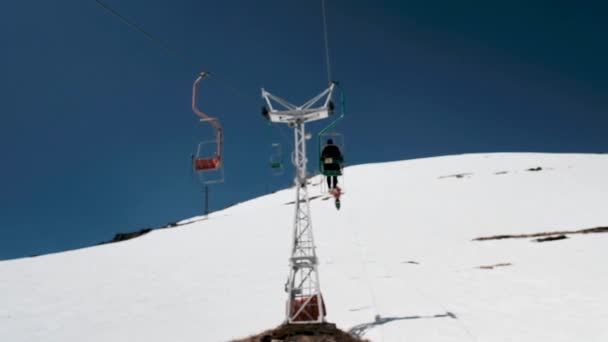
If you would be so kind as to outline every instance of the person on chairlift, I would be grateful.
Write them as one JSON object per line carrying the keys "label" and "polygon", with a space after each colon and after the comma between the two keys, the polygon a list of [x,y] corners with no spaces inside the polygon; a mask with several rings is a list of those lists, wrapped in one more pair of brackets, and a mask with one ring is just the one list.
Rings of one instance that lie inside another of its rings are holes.
{"label": "person on chairlift", "polygon": [[332,139],[328,139],[326,144],[323,149],[321,154],[322,172],[326,177],[327,182],[329,190],[335,189],[338,185],[338,178],[342,173],[343,156],[338,146],[334,144]]}

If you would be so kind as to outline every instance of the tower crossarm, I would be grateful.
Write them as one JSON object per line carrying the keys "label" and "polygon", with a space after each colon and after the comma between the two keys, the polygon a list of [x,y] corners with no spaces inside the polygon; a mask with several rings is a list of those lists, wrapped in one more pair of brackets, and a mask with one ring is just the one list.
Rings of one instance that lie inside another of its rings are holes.
{"label": "tower crossarm", "polygon": [[325,108],[327,108],[331,99],[332,94],[335,87],[335,83],[331,83],[331,85],[326,89],[319,94],[308,101],[299,108],[304,109],[308,109],[312,107],[315,103],[320,102],[320,100],[324,98],[323,105],[320,107]]}
{"label": "tower crossarm", "polygon": [[[331,97],[335,87],[335,83],[331,83],[331,85],[320,93],[307,101],[302,106],[297,106],[277,96],[270,93],[262,88],[262,95],[267,105],[267,116],[270,121],[281,123],[292,123],[299,122],[303,123],[327,118],[332,113],[331,102]],[[280,105],[282,109],[277,108],[276,104]]]}
{"label": "tower crossarm", "polygon": [[274,108],[273,103],[273,101],[279,104],[285,108],[287,110],[296,110],[297,108],[298,107],[281,98],[270,93],[264,89],[262,87],[262,96],[265,100],[271,112],[277,112],[278,110]]}

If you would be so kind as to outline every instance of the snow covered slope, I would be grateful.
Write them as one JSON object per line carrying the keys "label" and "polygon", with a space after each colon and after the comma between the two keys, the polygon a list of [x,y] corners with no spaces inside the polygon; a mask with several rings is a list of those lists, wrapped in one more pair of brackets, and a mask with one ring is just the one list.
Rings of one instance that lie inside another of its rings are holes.
{"label": "snow covered slope", "polygon": [[[541,243],[523,239],[471,241],[482,236],[582,229],[608,225],[608,155],[543,154],[504,154],[461,155],[348,167],[341,211],[336,211],[331,201],[319,198],[312,201],[312,216],[320,263],[321,284],[328,310],[328,319],[344,329],[376,341],[608,341],[608,234],[571,235],[568,239]],[[129,241],[38,257],[0,262],[0,341],[163,341],[225,341],[255,333],[282,323],[293,208],[293,190],[284,190],[212,214],[209,218],[176,228],[159,230]],[[311,195],[318,194],[319,186],[311,188]],[[502,263],[504,267],[478,268]]]}

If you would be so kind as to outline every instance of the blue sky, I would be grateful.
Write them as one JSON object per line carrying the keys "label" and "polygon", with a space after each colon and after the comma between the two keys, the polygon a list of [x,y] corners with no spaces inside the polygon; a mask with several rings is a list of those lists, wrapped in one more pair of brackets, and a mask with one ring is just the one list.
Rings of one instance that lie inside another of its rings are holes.
{"label": "blue sky", "polygon": [[[288,185],[293,173],[273,178],[267,165],[272,141],[290,145],[260,117],[260,86],[295,103],[308,99],[327,86],[320,1],[233,1],[105,0],[109,4],[184,55],[190,62],[175,58],[98,6],[94,1],[65,0],[53,2],[11,2],[0,13],[1,68],[0,91],[1,102],[0,149],[3,159],[0,171],[0,260],[88,246],[111,238],[114,233],[154,227],[199,214],[202,206],[201,188],[191,174],[190,155],[210,129],[199,124],[190,109],[191,84],[199,71],[212,71],[220,78],[206,82],[201,92],[203,110],[219,118],[225,130],[226,183],[212,188],[211,207],[217,209]],[[332,78],[340,81],[347,93],[348,117],[338,128],[346,137],[346,161],[353,164],[472,152],[515,151],[564,152],[608,152],[606,135],[608,92],[606,5],[601,2],[534,1],[498,3],[483,1],[363,1],[327,0]],[[309,127],[317,131],[323,123]]]}

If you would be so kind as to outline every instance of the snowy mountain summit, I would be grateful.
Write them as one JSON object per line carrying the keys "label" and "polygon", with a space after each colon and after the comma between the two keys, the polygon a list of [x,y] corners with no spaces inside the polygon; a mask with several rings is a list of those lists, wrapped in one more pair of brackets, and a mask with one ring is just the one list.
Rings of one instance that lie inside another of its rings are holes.
{"label": "snowy mountain summit", "polygon": [[[499,153],[462,155],[353,166],[346,169],[341,211],[337,211],[331,200],[319,195],[321,178],[313,178],[310,190],[312,217],[318,256],[321,286],[328,312],[327,320],[354,335],[374,341],[608,341],[608,257],[608,207],[608,155],[568,154]],[[0,341],[146,341],[226,341],[253,335],[283,322],[286,296],[283,290],[288,271],[293,214],[293,189],[287,189],[211,214],[208,219],[191,218],[180,227],[158,230],[128,241],[48,255],[0,262]]]}

